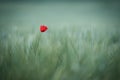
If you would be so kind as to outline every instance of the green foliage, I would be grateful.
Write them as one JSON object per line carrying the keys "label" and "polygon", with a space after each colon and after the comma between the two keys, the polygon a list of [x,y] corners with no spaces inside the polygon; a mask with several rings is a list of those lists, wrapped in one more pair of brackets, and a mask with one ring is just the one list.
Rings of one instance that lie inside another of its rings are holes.
{"label": "green foliage", "polygon": [[[109,32],[112,31],[114,32],[118,29],[114,29],[115,31],[111,30],[107,32],[106,30],[102,31],[103,30],[102,28],[98,29],[97,28],[97,27],[86,28],[80,27],[72,27],[68,29],[63,29],[56,31],[49,31],[45,33],[36,33],[35,35],[28,37],[29,35],[26,37],[27,33],[22,35],[22,31],[19,32],[15,35],[10,38],[8,36],[7,40],[0,40],[0,80],[120,80],[120,61],[119,63],[120,57],[119,59],[120,53],[120,42],[119,38],[120,34],[112,33]],[[19,33],[23,36],[23,39],[19,38],[20,37]]]}

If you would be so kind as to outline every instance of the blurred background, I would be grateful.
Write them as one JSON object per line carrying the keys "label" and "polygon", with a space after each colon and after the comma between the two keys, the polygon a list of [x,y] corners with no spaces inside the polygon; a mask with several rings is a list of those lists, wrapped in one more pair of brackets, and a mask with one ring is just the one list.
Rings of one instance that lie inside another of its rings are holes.
{"label": "blurred background", "polygon": [[58,25],[65,24],[65,25],[72,24],[81,24],[110,24],[110,25],[119,23],[120,15],[120,1],[114,0],[1,0],[0,3],[0,23],[2,24],[6,24],[6,23],[10,25],[21,24],[37,25],[42,24]]}
{"label": "blurred background", "polygon": [[[0,0],[0,80],[120,80],[120,0]],[[44,24],[48,26],[48,31],[42,34],[39,30],[39,25]]]}

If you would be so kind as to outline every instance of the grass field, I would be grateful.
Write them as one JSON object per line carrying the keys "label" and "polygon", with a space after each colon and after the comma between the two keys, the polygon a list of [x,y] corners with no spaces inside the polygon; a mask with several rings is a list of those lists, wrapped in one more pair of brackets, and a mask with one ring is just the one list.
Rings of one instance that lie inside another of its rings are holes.
{"label": "grass field", "polygon": [[106,27],[97,27],[93,26],[89,27],[83,27],[75,26],[70,28],[68,28],[68,27],[57,30],[52,29],[52,28],[45,33],[40,33],[39,30],[35,32],[23,32],[19,30],[21,29],[16,29],[16,31],[12,31],[8,36],[6,35],[4,40],[1,39],[0,44],[0,80],[118,80],[120,79],[119,74],[120,76],[120,61],[119,63],[120,57],[120,36],[119,29],[114,27],[110,27],[108,31]]}
{"label": "grass field", "polygon": [[[1,19],[0,20],[0,80],[120,80],[120,25],[118,25],[119,21],[118,22],[119,17],[115,20],[114,12],[107,14],[107,9],[103,10],[100,5],[95,4],[89,5],[88,3],[84,5],[83,3],[80,7],[78,3],[71,3],[71,4],[45,5],[41,4],[31,5],[22,4],[24,5],[17,4],[19,5],[13,4],[2,4],[0,7],[1,12],[0,15]],[[39,25],[45,22],[48,27],[48,31],[42,34],[39,30]],[[52,12],[49,14],[47,13]],[[115,9],[116,10],[119,8]]]}

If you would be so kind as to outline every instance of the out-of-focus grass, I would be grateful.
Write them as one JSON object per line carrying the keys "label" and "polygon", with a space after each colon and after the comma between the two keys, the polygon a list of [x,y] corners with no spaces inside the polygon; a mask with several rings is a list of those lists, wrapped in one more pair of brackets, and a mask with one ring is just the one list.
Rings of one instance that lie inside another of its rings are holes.
{"label": "out-of-focus grass", "polygon": [[10,33],[9,34],[5,39],[1,39],[0,42],[0,80],[120,80],[120,61],[119,63],[120,57],[120,37],[119,30],[114,27],[110,27],[108,31],[107,29],[109,28],[101,27],[75,27],[77,26],[69,28],[71,27],[65,29],[63,28],[56,31],[51,29],[46,32],[47,33],[43,33],[37,32],[36,34],[33,30],[33,33],[31,32],[28,33],[20,30]]}

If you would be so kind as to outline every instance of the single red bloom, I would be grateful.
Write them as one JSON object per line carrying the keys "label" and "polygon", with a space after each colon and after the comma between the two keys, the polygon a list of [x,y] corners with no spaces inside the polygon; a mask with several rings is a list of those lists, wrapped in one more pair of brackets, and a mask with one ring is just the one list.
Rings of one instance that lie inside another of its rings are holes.
{"label": "single red bloom", "polygon": [[47,26],[43,25],[40,26],[40,31],[43,32],[44,32],[48,29]]}

